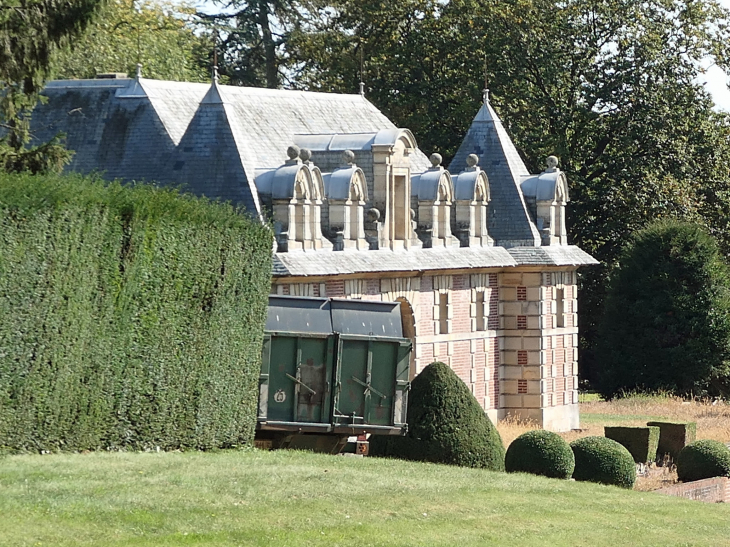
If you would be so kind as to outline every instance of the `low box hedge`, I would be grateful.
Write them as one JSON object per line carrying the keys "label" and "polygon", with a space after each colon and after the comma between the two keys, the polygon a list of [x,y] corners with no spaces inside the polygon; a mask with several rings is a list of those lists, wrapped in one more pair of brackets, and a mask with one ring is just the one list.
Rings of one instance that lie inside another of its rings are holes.
{"label": "low box hedge", "polygon": [[696,422],[673,422],[653,421],[647,423],[647,426],[658,427],[660,430],[659,441],[657,449],[657,458],[660,462],[667,455],[675,462],[680,451],[687,445],[696,440]]}
{"label": "low box hedge", "polygon": [[616,441],[625,447],[630,452],[636,463],[646,463],[655,461],[660,434],[660,428],[655,426],[639,427],[616,426],[612,427],[607,426],[603,428],[605,437]]}

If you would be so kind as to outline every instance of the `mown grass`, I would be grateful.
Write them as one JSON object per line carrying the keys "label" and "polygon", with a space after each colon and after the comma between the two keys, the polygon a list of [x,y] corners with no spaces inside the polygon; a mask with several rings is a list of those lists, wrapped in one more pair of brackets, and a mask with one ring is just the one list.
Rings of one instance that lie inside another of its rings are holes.
{"label": "mown grass", "polygon": [[251,450],[210,453],[107,453],[10,456],[0,460],[0,546],[54,545],[155,546],[299,546],[318,545],[397,546],[496,545],[563,546],[726,545],[730,536],[730,506],[705,504],[650,493],[626,491],[617,488],[530,476],[373,458],[340,457],[288,451],[264,452]]}

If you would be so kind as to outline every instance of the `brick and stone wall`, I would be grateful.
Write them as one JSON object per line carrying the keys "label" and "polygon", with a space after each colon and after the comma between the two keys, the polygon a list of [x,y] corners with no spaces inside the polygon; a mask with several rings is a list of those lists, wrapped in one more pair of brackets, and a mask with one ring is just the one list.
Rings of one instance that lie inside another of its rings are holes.
{"label": "brick and stone wall", "polygon": [[565,431],[579,426],[577,359],[578,336],[576,316],[577,289],[574,271],[536,272],[510,272],[500,273],[499,289],[501,357],[499,419],[509,415],[534,421],[546,428]]}
{"label": "brick and stone wall", "polygon": [[575,271],[510,271],[501,272],[469,273],[401,278],[335,279],[312,283],[278,283],[271,288],[273,293],[283,294],[388,300],[406,299],[412,308],[415,324],[415,336],[413,370],[416,374],[433,361],[441,361],[449,365],[466,384],[493,420],[502,419],[510,415],[531,420],[549,429],[566,430],[578,427],[576,289]]}
{"label": "brick and stone wall", "polygon": [[717,477],[713,478],[678,484],[655,491],[662,494],[713,503],[730,501],[730,480],[726,477]]}

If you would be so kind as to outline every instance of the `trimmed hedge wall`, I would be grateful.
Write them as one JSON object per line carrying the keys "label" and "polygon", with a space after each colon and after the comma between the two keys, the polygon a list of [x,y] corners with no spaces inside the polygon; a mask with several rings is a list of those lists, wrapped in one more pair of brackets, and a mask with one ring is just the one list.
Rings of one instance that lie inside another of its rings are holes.
{"label": "trimmed hedge wall", "polygon": [[614,440],[626,448],[630,452],[636,463],[646,463],[656,461],[657,449],[660,437],[660,428],[655,426],[639,427],[617,426],[604,426],[604,437]]}
{"label": "trimmed hedge wall", "polygon": [[567,479],[572,476],[575,465],[575,459],[571,448],[567,442],[557,434],[546,430],[533,430],[520,435],[511,443],[506,452],[505,461],[505,468],[507,472],[524,472],[554,478]]}
{"label": "trimmed hedge wall", "polygon": [[266,227],[238,213],[231,207],[145,185],[131,187],[78,176],[0,175],[0,422],[0,449],[18,451],[188,447],[204,449],[239,445],[253,440],[261,346],[271,274],[271,235]]}
{"label": "trimmed hedge wall", "polygon": [[505,450],[500,435],[465,383],[445,363],[435,362],[427,366],[413,381],[409,396],[408,417],[408,434],[404,437],[372,436],[370,440],[370,455],[381,456],[488,469],[496,471],[504,471]]}
{"label": "trimmed hedge wall", "polygon": [[696,440],[696,422],[679,422],[675,423],[671,422],[648,422],[647,426],[659,428],[660,432],[657,450],[657,459],[661,462],[667,454],[675,462],[678,455],[683,448]]}

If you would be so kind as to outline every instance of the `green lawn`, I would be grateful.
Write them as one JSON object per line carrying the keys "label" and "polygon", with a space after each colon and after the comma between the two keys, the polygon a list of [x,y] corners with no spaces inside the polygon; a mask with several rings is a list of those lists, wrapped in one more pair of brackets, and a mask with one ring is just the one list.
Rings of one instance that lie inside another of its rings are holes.
{"label": "green lawn", "polygon": [[11,456],[0,459],[0,546],[72,546],[269,545],[273,546],[340,545],[350,547],[372,545],[416,546],[465,545],[553,546],[730,545],[730,505],[708,504],[603,486],[450,467],[365,458],[329,456],[290,451],[266,452],[253,451],[208,453],[98,453],[79,455]]}

